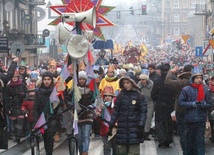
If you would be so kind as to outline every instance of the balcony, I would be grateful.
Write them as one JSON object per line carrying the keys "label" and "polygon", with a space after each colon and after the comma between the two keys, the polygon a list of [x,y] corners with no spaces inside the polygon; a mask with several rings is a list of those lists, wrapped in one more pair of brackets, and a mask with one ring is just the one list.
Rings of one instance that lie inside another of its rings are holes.
{"label": "balcony", "polygon": [[208,11],[207,13],[207,5],[205,4],[196,4],[195,11],[195,13],[193,14],[198,15],[207,15]]}

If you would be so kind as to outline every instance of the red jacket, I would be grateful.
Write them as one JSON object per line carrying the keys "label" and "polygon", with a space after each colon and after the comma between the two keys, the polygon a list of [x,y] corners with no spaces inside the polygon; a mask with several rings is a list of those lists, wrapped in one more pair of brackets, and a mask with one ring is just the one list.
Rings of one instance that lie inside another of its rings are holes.
{"label": "red jacket", "polygon": [[28,113],[27,112],[28,115],[27,120],[30,121],[34,121],[33,112],[34,100],[24,100],[22,104],[23,107],[25,107]]}

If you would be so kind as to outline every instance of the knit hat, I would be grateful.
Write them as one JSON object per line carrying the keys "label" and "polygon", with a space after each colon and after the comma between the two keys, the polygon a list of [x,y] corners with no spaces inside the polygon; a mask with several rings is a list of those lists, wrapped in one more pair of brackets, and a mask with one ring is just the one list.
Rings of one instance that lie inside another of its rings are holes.
{"label": "knit hat", "polygon": [[53,83],[53,74],[51,72],[47,71],[42,74],[42,79],[43,81],[45,77],[50,77],[50,78],[52,81]]}
{"label": "knit hat", "polygon": [[79,71],[78,76],[79,80],[81,78],[83,78],[87,80],[87,73],[84,71]]}
{"label": "knit hat", "polygon": [[106,95],[113,96],[114,96],[114,90],[112,86],[107,86],[105,87],[104,88],[102,92],[104,97]]}
{"label": "knit hat", "polygon": [[149,76],[145,74],[141,74],[139,77],[139,79],[143,80],[147,80],[148,81],[149,80]]}
{"label": "knit hat", "polygon": [[120,76],[121,74],[125,74],[126,72],[126,70],[124,69],[120,69],[119,72]]}

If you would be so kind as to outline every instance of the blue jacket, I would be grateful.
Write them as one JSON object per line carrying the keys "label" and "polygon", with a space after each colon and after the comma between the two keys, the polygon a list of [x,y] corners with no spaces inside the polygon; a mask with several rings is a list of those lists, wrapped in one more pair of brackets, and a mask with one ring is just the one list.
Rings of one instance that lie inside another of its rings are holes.
{"label": "blue jacket", "polygon": [[185,86],[182,90],[179,97],[179,105],[186,108],[185,118],[186,122],[205,122],[207,119],[207,111],[212,105],[212,100],[211,95],[209,91],[205,86],[204,88],[204,92],[205,96],[203,102],[202,100],[202,105],[198,106],[195,104],[197,97],[198,92],[197,89],[189,85],[187,86]]}

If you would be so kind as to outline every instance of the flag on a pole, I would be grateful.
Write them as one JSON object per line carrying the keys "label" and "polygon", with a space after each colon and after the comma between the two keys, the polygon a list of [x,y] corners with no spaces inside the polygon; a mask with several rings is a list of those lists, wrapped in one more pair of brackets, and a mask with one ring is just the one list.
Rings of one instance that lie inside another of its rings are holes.
{"label": "flag on a pole", "polygon": [[[45,120],[44,112],[42,112],[39,118],[34,127],[34,129],[36,129],[40,127],[46,123],[46,118]],[[44,130],[48,129],[47,128],[47,125],[46,125],[44,126],[40,129],[40,131],[43,135],[44,134]]]}
{"label": "flag on a pole", "polygon": [[56,86],[54,86],[54,87],[51,94],[49,98],[50,99],[50,103],[53,103],[53,109],[55,109],[58,105],[60,102],[59,98],[57,94]]}
{"label": "flag on a pole", "polygon": [[111,116],[108,110],[104,105],[102,110],[101,117],[103,121],[104,119],[104,124],[108,127],[109,127],[109,123],[111,119]]}
{"label": "flag on a pole", "polygon": [[77,110],[75,108],[74,113],[74,119],[73,123],[74,135],[78,134],[78,119]]}
{"label": "flag on a pole", "polygon": [[66,62],[63,66],[62,70],[60,74],[60,75],[65,81],[70,75],[70,73],[67,67],[67,63]]}

